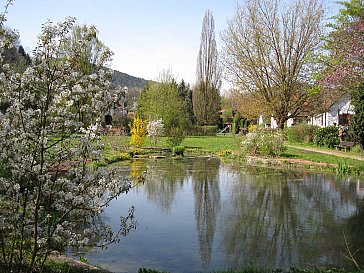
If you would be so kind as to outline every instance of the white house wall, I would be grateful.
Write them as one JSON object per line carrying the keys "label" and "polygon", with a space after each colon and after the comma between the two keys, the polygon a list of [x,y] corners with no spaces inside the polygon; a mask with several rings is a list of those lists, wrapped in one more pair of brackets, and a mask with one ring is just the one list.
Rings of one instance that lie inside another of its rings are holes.
{"label": "white house wall", "polygon": [[344,96],[336,103],[331,106],[329,111],[311,118],[309,124],[321,127],[325,127],[337,125],[339,124],[339,114],[354,114],[354,109],[349,96]]}
{"label": "white house wall", "polygon": [[275,129],[278,128],[277,122],[276,121],[272,115],[271,120],[271,128]]}
{"label": "white house wall", "polygon": [[[344,96],[330,107],[329,111],[311,118],[308,122],[308,124],[321,127],[325,127],[337,125],[339,124],[339,114],[355,114],[353,104],[352,106],[350,96]],[[277,128],[277,122],[272,115],[269,125],[264,122],[262,114],[258,120],[258,125],[263,125],[266,127]],[[286,123],[286,127],[290,127],[294,124],[294,119],[289,118]]]}
{"label": "white house wall", "polygon": [[287,126],[288,128],[292,126],[294,121],[292,118],[289,118],[287,121]]}

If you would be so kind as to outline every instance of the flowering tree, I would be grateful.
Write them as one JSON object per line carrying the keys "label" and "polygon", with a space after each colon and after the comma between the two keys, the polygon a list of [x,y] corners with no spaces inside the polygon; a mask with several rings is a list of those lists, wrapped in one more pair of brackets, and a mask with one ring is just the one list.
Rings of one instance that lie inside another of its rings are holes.
{"label": "flowering tree", "polygon": [[327,37],[326,47],[328,51],[327,66],[323,75],[322,84],[333,93],[349,92],[352,97],[352,103],[354,106],[355,114],[351,120],[350,130],[355,141],[359,143],[364,148],[364,82],[364,5],[362,0],[352,0],[348,1],[340,2],[344,7],[336,18],[335,23],[331,25],[333,29]]}
{"label": "flowering tree", "polygon": [[[69,17],[64,23],[54,24],[48,22],[43,25],[31,64],[23,73],[16,73],[1,59],[2,72],[0,76],[0,100],[9,102],[5,113],[0,115],[0,215],[0,262],[13,272],[25,271],[30,272],[42,266],[52,250],[62,251],[68,246],[100,245],[104,246],[116,239],[118,235],[126,233],[135,226],[132,209],[128,216],[121,218],[121,229],[115,232],[100,219],[100,214],[110,201],[121,193],[129,190],[131,185],[128,181],[121,181],[115,172],[95,167],[92,162],[101,158],[102,145],[98,133],[99,116],[105,112],[111,99],[108,91],[109,81],[109,74],[104,67],[109,62],[112,52],[106,47],[102,47],[95,60],[93,72],[86,74],[76,65],[81,54],[77,50],[65,51],[75,20]],[[85,28],[78,40],[80,50],[87,47],[90,37],[98,36],[95,27]],[[0,46],[1,54],[5,49],[7,42],[3,38]],[[87,120],[87,127],[82,121]]]}
{"label": "flowering tree", "polygon": [[364,80],[364,29],[364,3],[360,0],[352,0],[350,1],[340,2],[345,8],[341,9],[339,15],[336,16],[335,23],[331,24],[332,30],[327,37],[326,42],[326,48],[329,53],[326,62],[327,66],[324,75],[322,83],[327,86],[344,89],[350,89],[358,87]]}
{"label": "flowering tree", "polygon": [[159,137],[163,135],[164,131],[164,125],[162,120],[161,119],[157,120],[149,121],[147,124],[147,132],[149,137],[151,138],[153,146],[154,145],[156,145]]}

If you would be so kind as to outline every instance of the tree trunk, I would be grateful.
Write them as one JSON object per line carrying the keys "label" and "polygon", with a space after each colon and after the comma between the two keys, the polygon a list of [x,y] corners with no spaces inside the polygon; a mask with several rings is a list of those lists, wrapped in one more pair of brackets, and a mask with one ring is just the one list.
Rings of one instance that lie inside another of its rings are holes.
{"label": "tree trunk", "polygon": [[279,129],[283,130],[285,125],[285,123],[287,119],[285,117],[281,116],[279,117],[277,117],[277,125]]}

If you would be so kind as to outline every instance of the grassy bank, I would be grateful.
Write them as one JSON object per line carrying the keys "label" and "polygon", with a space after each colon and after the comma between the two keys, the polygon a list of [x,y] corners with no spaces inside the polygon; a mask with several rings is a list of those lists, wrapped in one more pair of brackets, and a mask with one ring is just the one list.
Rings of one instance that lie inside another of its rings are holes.
{"label": "grassy bank", "polygon": [[[302,160],[303,163],[307,161],[315,163],[323,163],[327,165],[319,164],[321,165],[315,164],[318,167],[316,168],[328,171],[333,171],[339,173],[362,174],[364,173],[364,161],[356,160],[357,159],[348,158],[336,155],[328,154],[323,153],[319,152],[308,151],[296,148],[290,147],[286,147],[285,152],[280,156],[288,161],[291,159]],[[312,168],[314,164],[311,164]]]}
{"label": "grassy bank", "polygon": [[[198,136],[190,136],[185,138],[180,145],[185,147],[186,153],[199,154],[207,154],[216,155],[220,152],[231,150],[232,152],[239,153],[240,138],[228,134],[226,135],[221,135],[204,137]],[[146,151],[153,145],[147,136],[142,146],[138,148],[134,147],[130,145],[130,136],[115,136],[111,135],[109,136],[104,136],[103,141],[105,145],[105,149],[104,152],[106,156],[108,156],[119,153],[129,153],[134,150],[138,149]],[[171,148],[167,137],[161,137],[158,141],[155,148],[165,149],[166,148]]]}
{"label": "grassy bank", "polygon": [[[362,157],[363,153],[362,149],[356,147],[351,151],[347,153],[335,151],[334,149],[323,148],[313,145],[298,143],[287,143],[283,153],[280,158],[278,163],[282,164],[282,160],[292,167],[294,165],[299,168],[313,169],[320,171],[326,171],[339,173],[356,174],[364,174],[364,162],[353,158],[344,157],[349,155],[355,157],[357,156]],[[234,154],[233,160],[237,158],[245,158],[241,154],[240,144],[242,139],[240,136],[232,136],[230,133],[225,135],[209,136],[204,137],[198,136],[191,136],[187,137],[182,141],[181,146],[185,146],[185,155],[213,155],[217,156],[223,154]],[[135,154],[162,152],[169,151],[165,149],[171,148],[167,137],[161,137],[156,146],[151,149],[152,145],[150,139],[146,136],[145,141],[141,147],[137,148],[130,145],[130,136],[104,136],[103,140],[105,144],[105,158],[107,164],[118,161],[131,159]],[[315,150],[313,151],[303,150],[305,148]],[[274,163],[275,158],[268,160]],[[293,145],[296,147],[289,147]]]}
{"label": "grassy bank", "polygon": [[[338,150],[331,148],[330,148],[323,146],[318,146],[313,143],[306,143],[289,141],[287,144],[302,148],[306,148],[310,149],[310,148],[314,149],[318,149],[323,152],[334,152]],[[361,146],[358,145],[353,146],[350,151],[344,152],[343,153],[344,155],[348,155],[359,156],[364,157],[364,150],[359,147]]]}
{"label": "grassy bank", "polygon": [[[362,270],[357,269],[353,268],[354,269],[332,268],[317,267],[307,268],[302,268],[294,267],[287,269],[268,269],[249,267],[248,267],[238,270],[229,269],[227,270],[218,270],[212,271],[210,272],[217,273],[355,273],[363,273],[364,271]],[[150,269],[143,268],[139,269],[138,273],[168,273],[165,271],[159,271],[154,269]]]}

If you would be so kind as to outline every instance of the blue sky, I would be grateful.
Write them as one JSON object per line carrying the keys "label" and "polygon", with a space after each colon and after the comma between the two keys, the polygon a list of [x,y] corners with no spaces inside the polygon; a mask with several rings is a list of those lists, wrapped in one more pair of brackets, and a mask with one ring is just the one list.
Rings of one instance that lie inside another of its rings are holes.
{"label": "blue sky", "polygon": [[[182,78],[191,84],[195,81],[196,61],[199,48],[203,16],[208,8],[212,11],[215,21],[215,30],[218,46],[220,45],[219,34],[226,26],[227,19],[232,18],[237,4],[237,0],[15,0],[8,13],[6,25],[19,32],[22,44],[29,53],[35,48],[37,41],[37,36],[40,32],[42,23],[46,22],[48,19],[54,22],[62,21],[68,16],[76,17],[79,24],[95,25],[99,31],[100,38],[114,53],[113,60],[111,68],[139,77],[155,80],[164,69],[170,69],[179,82]],[[5,0],[0,0],[1,6],[5,4]],[[326,0],[331,4],[335,0]]]}

